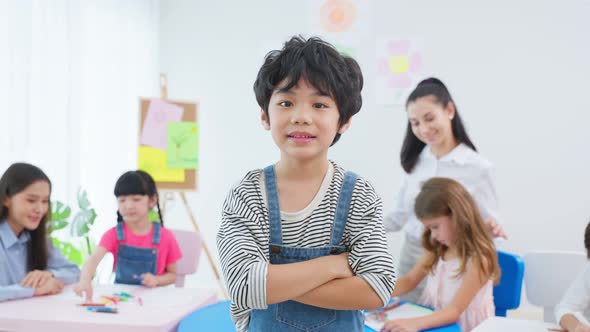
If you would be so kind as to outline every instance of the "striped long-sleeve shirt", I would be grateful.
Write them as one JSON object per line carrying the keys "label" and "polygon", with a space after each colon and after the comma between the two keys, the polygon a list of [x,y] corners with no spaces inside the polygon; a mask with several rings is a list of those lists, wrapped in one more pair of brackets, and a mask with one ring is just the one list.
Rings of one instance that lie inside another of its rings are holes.
{"label": "striped long-sleeve shirt", "polygon": [[[231,314],[238,331],[247,331],[251,309],[266,309],[266,278],[269,261],[269,220],[265,194],[263,187],[263,170],[255,170],[249,172],[229,193],[223,205],[222,222],[218,234],[217,241],[223,273],[232,299]],[[354,273],[365,280],[380,297],[385,305],[388,301],[394,288],[395,276],[392,256],[388,253],[382,218],[382,202],[372,186],[362,178],[358,178],[353,191],[347,222],[340,244],[346,247],[349,252],[349,263]],[[291,213],[281,212],[283,239],[283,245],[308,248],[329,246],[330,241],[331,227],[334,220],[337,202],[345,171],[337,165],[332,165],[319,191],[308,207],[300,213]]]}

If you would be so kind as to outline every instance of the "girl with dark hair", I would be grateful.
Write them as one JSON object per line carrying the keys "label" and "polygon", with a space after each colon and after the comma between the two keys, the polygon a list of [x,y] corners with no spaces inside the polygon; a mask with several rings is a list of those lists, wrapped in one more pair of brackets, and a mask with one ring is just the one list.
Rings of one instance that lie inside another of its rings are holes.
{"label": "girl with dark hair", "polygon": [[15,163],[8,168],[0,179],[0,301],[43,295],[59,293],[63,288],[64,284],[74,283],[78,279],[80,272],[77,266],[66,259],[59,250],[53,247],[46,235],[46,226],[49,216],[51,182],[42,170],[35,166],[24,163]]}
{"label": "girl with dark hair", "polygon": [[[92,290],[91,281],[97,266],[107,252],[112,253],[114,258],[115,283],[141,284],[147,287],[165,286],[174,283],[176,279],[176,263],[181,257],[181,252],[172,232],[164,228],[158,200],[158,194],[154,179],[147,173],[139,170],[124,173],[118,180],[115,186],[114,193],[118,200],[117,225],[106,232],[103,236],[97,248],[85,264],[80,281],[73,290],[81,297],[84,292],[88,301],[92,301]],[[154,222],[149,221],[148,213],[156,206],[161,220]]]}
{"label": "girl with dark hair", "polygon": [[[400,274],[403,275],[409,272],[423,254],[423,249],[420,241],[424,228],[416,216],[413,209],[415,198],[423,182],[433,177],[446,177],[459,181],[472,194],[489,229],[494,236],[505,237],[502,227],[497,223],[498,213],[496,193],[492,173],[493,168],[491,163],[478,153],[467,133],[454,101],[445,85],[438,78],[428,78],[419,83],[409,96],[406,103],[408,121],[407,128],[400,156],[402,167],[406,173],[400,190],[398,194],[396,207],[385,216],[384,224],[387,232],[399,231],[403,228],[406,234],[400,258]],[[417,301],[424,287],[424,282],[413,291],[402,297],[410,301]]]}

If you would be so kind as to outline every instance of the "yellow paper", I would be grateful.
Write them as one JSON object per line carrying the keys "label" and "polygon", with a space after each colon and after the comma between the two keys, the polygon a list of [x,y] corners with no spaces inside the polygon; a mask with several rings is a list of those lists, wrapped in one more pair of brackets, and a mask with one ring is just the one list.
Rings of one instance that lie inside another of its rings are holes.
{"label": "yellow paper", "polygon": [[138,169],[145,171],[151,175],[156,182],[170,182],[181,183],[185,181],[185,174],[184,169],[172,169],[167,167],[167,162],[166,151],[146,146],[140,146],[138,153]]}

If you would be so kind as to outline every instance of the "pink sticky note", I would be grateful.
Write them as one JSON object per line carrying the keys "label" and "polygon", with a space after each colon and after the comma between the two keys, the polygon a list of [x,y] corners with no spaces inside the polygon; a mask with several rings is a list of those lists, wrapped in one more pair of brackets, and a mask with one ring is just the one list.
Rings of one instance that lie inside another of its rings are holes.
{"label": "pink sticky note", "polygon": [[166,150],[167,142],[167,135],[166,131],[168,122],[177,122],[181,121],[183,113],[183,108],[174,104],[168,103],[158,99],[152,99],[149,106],[142,130],[140,142],[141,144],[151,146],[162,150]]}

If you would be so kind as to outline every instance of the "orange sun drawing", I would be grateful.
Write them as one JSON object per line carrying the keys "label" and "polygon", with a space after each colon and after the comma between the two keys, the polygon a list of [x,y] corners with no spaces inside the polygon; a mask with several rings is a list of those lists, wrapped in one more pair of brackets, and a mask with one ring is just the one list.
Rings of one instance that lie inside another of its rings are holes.
{"label": "orange sun drawing", "polygon": [[330,32],[342,32],[349,29],[352,25],[357,17],[357,7],[351,0],[328,0],[321,6],[320,13],[321,24],[324,29]]}

